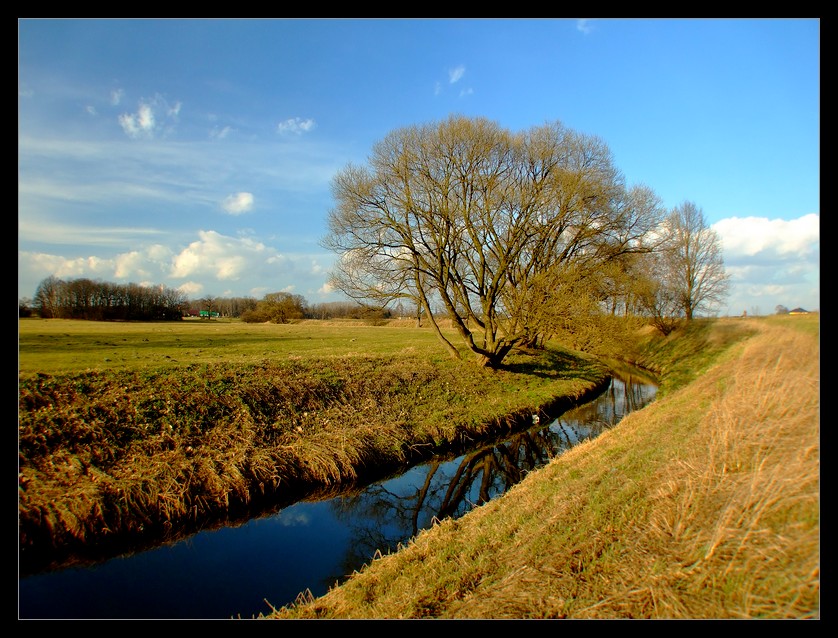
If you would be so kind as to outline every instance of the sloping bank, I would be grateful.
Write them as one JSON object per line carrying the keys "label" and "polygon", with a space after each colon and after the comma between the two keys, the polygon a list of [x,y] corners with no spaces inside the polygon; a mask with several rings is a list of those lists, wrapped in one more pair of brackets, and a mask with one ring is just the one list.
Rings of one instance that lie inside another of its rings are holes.
{"label": "sloping bank", "polygon": [[657,402],[625,417],[619,426],[566,452],[500,497],[456,520],[447,520],[422,533],[400,551],[375,560],[343,584],[316,600],[301,594],[296,605],[275,611],[269,618],[419,618],[464,619],[571,618],[584,619],[645,618],[704,619],[757,618],[820,618],[819,543],[819,348],[817,323],[808,333],[792,325],[756,320],[719,320],[646,343],[645,363],[665,373]]}
{"label": "sloping bank", "polygon": [[326,496],[354,482],[381,477],[405,464],[532,424],[532,413],[548,414],[581,402],[607,382],[607,369],[594,359],[559,350],[511,356],[509,369],[493,372],[465,362],[433,362],[418,356],[275,360],[256,365],[193,365],[171,370],[132,372],[90,372],[61,375],[40,374],[19,379],[19,509],[20,567],[23,574],[105,558],[175,540],[200,529],[235,522],[304,497]]}

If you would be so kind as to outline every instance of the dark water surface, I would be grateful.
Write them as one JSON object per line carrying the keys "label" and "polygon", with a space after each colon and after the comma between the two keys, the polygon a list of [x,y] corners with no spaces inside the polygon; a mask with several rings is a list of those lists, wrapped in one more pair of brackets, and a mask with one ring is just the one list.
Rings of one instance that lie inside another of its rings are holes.
{"label": "dark water surface", "polygon": [[251,618],[288,604],[306,589],[317,597],[372,559],[378,549],[385,554],[432,525],[434,518],[457,517],[503,493],[526,475],[573,445],[613,427],[625,414],[654,400],[657,387],[645,379],[628,377],[613,379],[606,391],[591,402],[566,412],[549,424],[540,424],[506,439],[455,458],[435,459],[349,495],[316,502],[300,502],[270,515],[240,525],[201,532],[177,543],[110,560],[91,567],[71,568],[19,579],[19,619],[212,619]]}

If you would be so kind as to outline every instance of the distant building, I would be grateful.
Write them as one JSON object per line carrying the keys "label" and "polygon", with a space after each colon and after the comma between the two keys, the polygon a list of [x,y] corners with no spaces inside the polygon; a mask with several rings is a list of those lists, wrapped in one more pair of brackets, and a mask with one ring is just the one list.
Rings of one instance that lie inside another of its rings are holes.
{"label": "distant building", "polygon": [[806,310],[802,308],[798,307],[789,311],[789,314],[793,315],[808,314],[810,313]]}

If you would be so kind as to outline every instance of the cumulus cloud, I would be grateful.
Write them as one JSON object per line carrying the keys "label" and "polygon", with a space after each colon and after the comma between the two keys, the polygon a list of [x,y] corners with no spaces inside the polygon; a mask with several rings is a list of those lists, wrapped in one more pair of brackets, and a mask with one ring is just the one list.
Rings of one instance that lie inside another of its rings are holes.
{"label": "cumulus cloud", "polygon": [[141,251],[132,251],[112,257],[104,258],[97,256],[69,257],[39,252],[20,251],[18,256],[19,282],[19,295],[25,297],[33,296],[39,283],[51,275],[64,280],[80,278],[88,278],[96,280],[134,282],[141,280],[153,281],[157,286],[165,274],[165,269],[171,262],[171,253],[159,246]]}
{"label": "cumulus cloud", "polygon": [[177,102],[172,107],[161,95],[157,95],[153,98],[140,101],[137,111],[133,113],[124,113],[118,116],[118,120],[123,130],[131,139],[150,138],[169,129],[176,120],[181,108],[181,103]]}
{"label": "cumulus cloud", "polygon": [[459,81],[464,75],[466,70],[464,66],[461,65],[454,68],[450,69],[448,73],[449,79],[449,83],[453,84]]}
{"label": "cumulus cloud", "polygon": [[236,238],[222,235],[214,231],[199,231],[199,241],[193,242],[173,258],[170,276],[177,278],[193,277],[197,275],[208,275],[220,280],[239,280],[244,273],[250,274],[268,259],[276,256],[274,250],[255,240],[248,238]]}
{"label": "cumulus cloud", "polygon": [[129,114],[123,114],[119,116],[119,122],[126,134],[133,139],[145,136],[150,137],[153,131],[155,122],[154,114],[150,104],[140,103],[137,113]]}
{"label": "cumulus cloud", "polygon": [[281,134],[297,134],[297,135],[309,132],[315,128],[316,124],[314,120],[309,118],[304,120],[298,117],[291,118],[279,123],[277,127],[277,132]]}
{"label": "cumulus cloud", "polygon": [[254,202],[254,197],[252,193],[246,192],[237,192],[239,193],[232,194],[225,198],[222,204],[223,209],[228,213],[232,215],[239,215],[248,212],[252,209]]}
{"label": "cumulus cloud", "polygon": [[23,252],[19,254],[19,265],[23,268],[40,271],[45,273],[42,278],[52,275],[61,279],[81,277],[94,278],[107,275],[113,272],[114,260],[102,259],[94,256],[73,258],[66,258],[61,256],[43,253]]}
{"label": "cumulus cloud", "polygon": [[779,258],[792,257],[807,258],[819,245],[819,215],[810,214],[793,220],[771,219],[755,217],[734,217],[721,220],[712,226],[721,237],[726,255],[735,259],[761,257]]}
{"label": "cumulus cloud", "polygon": [[809,214],[793,220],[771,219],[758,217],[728,218],[711,225],[721,239],[726,272],[731,276],[731,290],[727,314],[740,315],[744,309],[753,314],[771,314],[779,304],[790,308],[800,306],[810,310],[819,309],[819,214]]}
{"label": "cumulus cloud", "polygon": [[177,290],[184,294],[188,298],[194,299],[200,295],[204,289],[204,285],[197,282],[190,281],[183,284],[177,287]]}
{"label": "cumulus cloud", "polygon": [[137,277],[147,278],[152,274],[145,266],[147,258],[138,251],[131,251],[118,255],[113,261],[114,265],[113,270],[114,276],[119,279],[123,279]]}
{"label": "cumulus cloud", "polygon": [[201,231],[198,239],[176,253],[164,245],[154,244],[139,250],[126,251],[111,258],[88,257],[68,258],[58,255],[20,251],[19,256],[19,283],[21,296],[31,296],[40,281],[51,275],[64,279],[86,277],[108,281],[133,281],[144,280],[196,293],[202,290],[208,281],[237,281],[245,274],[257,277],[288,265],[275,249],[248,238],[228,237],[213,231]]}

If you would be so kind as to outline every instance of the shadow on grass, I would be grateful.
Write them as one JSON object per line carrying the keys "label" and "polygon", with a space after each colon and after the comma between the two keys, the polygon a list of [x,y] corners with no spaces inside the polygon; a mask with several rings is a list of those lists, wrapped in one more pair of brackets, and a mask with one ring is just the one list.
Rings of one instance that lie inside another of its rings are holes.
{"label": "shadow on grass", "polygon": [[519,351],[510,357],[500,368],[511,373],[534,376],[546,379],[577,379],[596,382],[601,381],[605,367],[595,360],[590,360],[556,349],[539,350]]}

